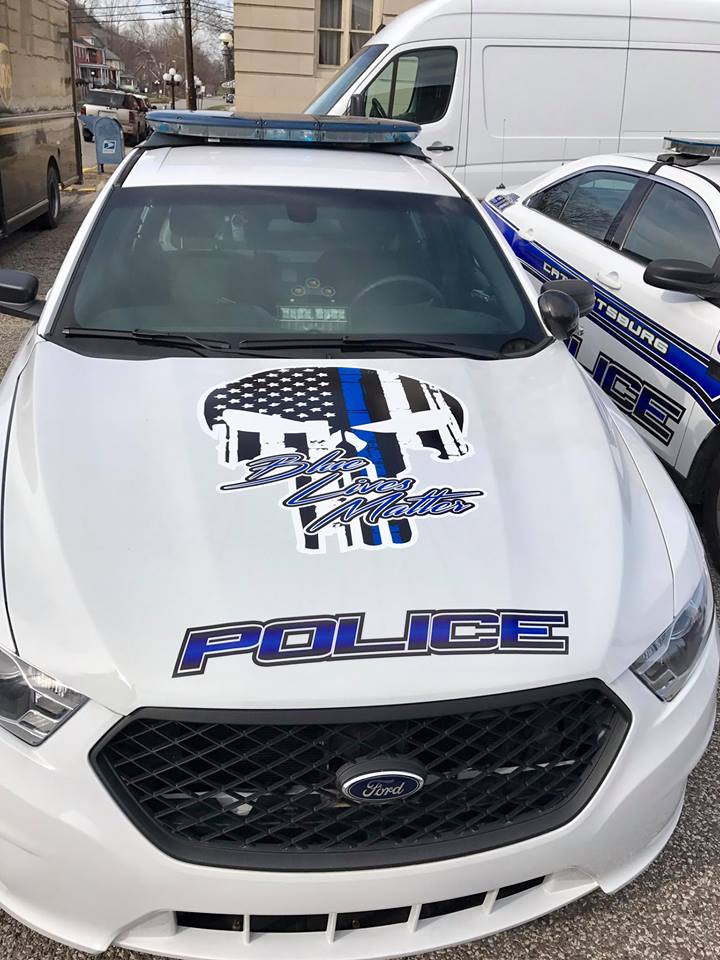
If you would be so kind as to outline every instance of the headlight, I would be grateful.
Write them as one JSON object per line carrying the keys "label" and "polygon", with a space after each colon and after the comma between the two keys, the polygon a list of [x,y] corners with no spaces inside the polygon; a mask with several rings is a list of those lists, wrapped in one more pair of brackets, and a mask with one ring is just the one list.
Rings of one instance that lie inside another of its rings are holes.
{"label": "headlight", "polygon": [[28,744],[35,746],[43,742],[86,701],[85,697],[25,663],[16,656],[0,650],[0,726]]}
{"label": "headlight", "polygon": [[661,700],[670,701],[683,689],[710,635],[714,614],[714,603],[711,583],[707,571],[690,601],[667,630],[632,664],[631,669]]}

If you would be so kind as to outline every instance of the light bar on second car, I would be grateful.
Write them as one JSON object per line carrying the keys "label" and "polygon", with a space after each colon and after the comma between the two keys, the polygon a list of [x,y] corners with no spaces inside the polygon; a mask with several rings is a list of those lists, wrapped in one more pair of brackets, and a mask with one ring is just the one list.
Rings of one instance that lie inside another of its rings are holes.
{"label": "light bar on second car", "polygon": [[147,121],[157,133],[179,136],[199,137],[211,141],[231,140],[338,144],[394,144],[411,142],[420,132],[420,126],[412,122],[369,118],[343,117],[320,117],[302,114],[298,115],[251,114],[237,115],[227,112],[154,111],[147,114]]}
{"label": "light bar on second car", "polygon": [[665,138],[665,147],[669,150],[680,155],[693,156],[706,159],[720,156],[720,140],[711,141],[696,139],[677,138],[669,136]]}

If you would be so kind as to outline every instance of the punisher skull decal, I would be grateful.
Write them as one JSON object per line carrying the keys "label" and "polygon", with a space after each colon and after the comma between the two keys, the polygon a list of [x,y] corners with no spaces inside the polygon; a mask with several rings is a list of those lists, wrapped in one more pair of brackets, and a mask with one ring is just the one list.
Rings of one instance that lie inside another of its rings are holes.
{"label": "punisher skull decal", "polygon": [[410,451],[420,451],[448,464],[473,452],[464,435],[467,417],[461,401],[431,383],[381,370],[349,367],[294,367],[262,371],[212,389],[202,401],[202,424],[216,439],[220,464],[243,471],[239,481],[220,485],[222,491],[240,491],[277,483],[284,491],[280,504],[292,512],[299,550],[324,553],[329,540],[336,540],[341,550],[410,545],[416,538],[415,518],[459,515],[473,509],[484,491],[445,487],[417,488],[417,480],[411,473]]}

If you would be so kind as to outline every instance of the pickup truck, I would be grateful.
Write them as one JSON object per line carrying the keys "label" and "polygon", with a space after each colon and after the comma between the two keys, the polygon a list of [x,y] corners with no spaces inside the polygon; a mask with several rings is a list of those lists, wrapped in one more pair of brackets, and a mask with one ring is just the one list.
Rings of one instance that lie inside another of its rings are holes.
{"label": "pickup truck", "polygon": [[94,124],[99,117],[108,116],[117,119],[121,126],[127,143],[133,145],[141,142],[147,135],[147,125],[146,120],[147,106],[143,99],[127,91],[107,89],[90,89],[80,110],[80,118],[83,130],[83,136],[86,141],[92,141],[94,136]]}

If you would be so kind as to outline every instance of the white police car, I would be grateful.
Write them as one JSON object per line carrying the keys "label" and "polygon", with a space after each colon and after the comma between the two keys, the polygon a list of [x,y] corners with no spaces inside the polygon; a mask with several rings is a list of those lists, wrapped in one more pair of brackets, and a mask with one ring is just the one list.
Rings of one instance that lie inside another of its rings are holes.
{"label": "white police car", "polygon": [[686,507],[651,451],[560,343],[594,300],[585,283],[560,283],[537,302],[531,285],[482,207],[406,142],[418,128],[388,121],[238,118],[164,113],[154,117],[155,134],[121,166],[81,227],[44,309],[28,274],[0,274],[1,309],[39,319],[1,384],[3,613],[0,622],[0,906],[26,923],[81,950],[101,951],[111,944],[178,957],[367,958],[416,953],[501,930],[555,909],[595,889],[618,890],[659,854],[679,818],[687,777],[708,742],[714,719],[718,645],[704,552]]}
{"label": "white police car", "polygon": [[594,285],[598,299],[582,330],[569,339],[570,350],[636,426],[671,471],[690,503],[702,505],[704,533],[716,563],[720,563],[720,224],[720,164],[710,161],[720,155],[720,143],[668,138],[668,152],[653,160],[629,156],[600,156],[566,164],[516,190],[493,191],[486,200],[487,207],[537,285],[559,277],[585,277]]}

